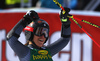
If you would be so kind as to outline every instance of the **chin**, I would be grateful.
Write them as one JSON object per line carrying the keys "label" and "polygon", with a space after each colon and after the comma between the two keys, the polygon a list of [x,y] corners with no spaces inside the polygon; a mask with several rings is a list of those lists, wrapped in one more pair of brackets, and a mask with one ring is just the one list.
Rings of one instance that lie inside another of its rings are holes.
{"label": "chin", "polygon": [[38,45],[38,47],[43,47],[43,45]]}

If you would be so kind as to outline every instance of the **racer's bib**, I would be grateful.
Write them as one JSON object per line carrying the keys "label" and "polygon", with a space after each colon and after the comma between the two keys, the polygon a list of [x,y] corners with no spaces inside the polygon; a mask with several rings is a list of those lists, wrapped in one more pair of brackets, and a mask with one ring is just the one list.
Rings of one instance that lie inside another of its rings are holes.
{"label": "racer's bib", "polygon": [[31,49],[31,57],[30,61],[53,61],[51,55],[50,51],[48,49],[42,50],[35,49]]}

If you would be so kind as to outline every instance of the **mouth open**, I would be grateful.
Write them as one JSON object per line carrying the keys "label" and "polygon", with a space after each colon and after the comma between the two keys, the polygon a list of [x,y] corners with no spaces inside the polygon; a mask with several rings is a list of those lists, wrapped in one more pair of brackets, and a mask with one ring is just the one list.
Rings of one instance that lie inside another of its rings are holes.
{"label": "mouth open", "polygon": [[39,39],[39,41],[43,42],[44,40],[43,39]]}

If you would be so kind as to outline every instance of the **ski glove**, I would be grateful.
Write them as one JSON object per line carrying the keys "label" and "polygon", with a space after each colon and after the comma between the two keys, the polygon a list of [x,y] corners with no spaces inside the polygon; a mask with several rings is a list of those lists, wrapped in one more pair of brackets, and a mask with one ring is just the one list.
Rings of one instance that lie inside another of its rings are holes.
{"label": "ski glove", "polygon": [[69,8],[65,8],[64,6],[65,11],[61,10],[60,14],[60,18],[63,25],[65,26],[70,25],[71,22],[70,21],[68,17],[67,16],[69,15],[70,9]]}
{"label": "ski glove", "polygon": [[25,14],[23,18],[25,26],[26,25],[27,25],[33,21],[37,21],[35,20],[39,19],[39,17],[37,13],[33,10],[28,11],[26,14]]}

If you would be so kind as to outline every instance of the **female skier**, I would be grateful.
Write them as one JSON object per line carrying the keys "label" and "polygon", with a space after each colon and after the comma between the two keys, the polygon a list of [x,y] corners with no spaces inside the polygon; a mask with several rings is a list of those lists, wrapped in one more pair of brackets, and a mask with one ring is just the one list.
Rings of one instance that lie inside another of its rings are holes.
{"label": "female skier", "polygon": [[[60,13],[60,17],[62,24],[61,33],[61,37],[55,42],[47,46],[44,46],[44,42],[45,44],[49,37],[49,27],[48,23],[44,20],[40,19],[38,15],[35,11],[32,10],[27,12],[25,16],[24,14],[23,20],[22,18],[12,29],[7,35],[7,39],[9,44],[14,51],[18,56],[20,61],[54,61],[52,60],[52,56],[53,56],[60,51],[68,44],[70,37],[71,33],[70,24],[71,23],[69,19],[68,17],[67,19],[67,16],[70,10],[67,8],[65,8],[65,12],[66,10],[65,14],[63,14],[63,10],[62,9]],[[24,45],[19,41],[18,40],[23,29],[25,30],[25,35],[27,40],[28,40],[26,44],[27,45]]]}

